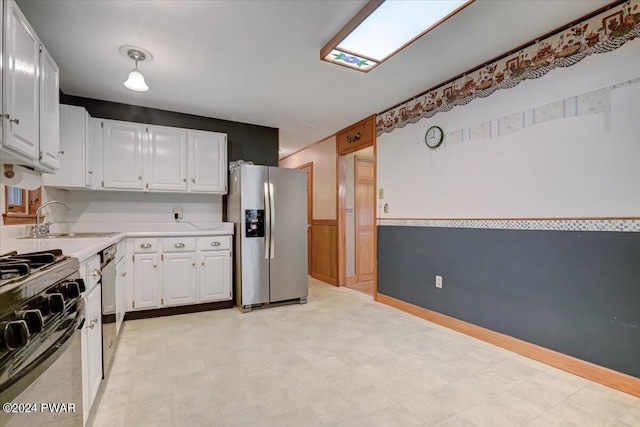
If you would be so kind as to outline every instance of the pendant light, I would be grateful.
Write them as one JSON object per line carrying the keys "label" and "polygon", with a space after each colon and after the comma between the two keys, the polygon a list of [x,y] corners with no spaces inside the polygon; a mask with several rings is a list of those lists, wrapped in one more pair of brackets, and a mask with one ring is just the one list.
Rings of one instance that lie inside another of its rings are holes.
{"label": "pendant light", "polygon": [[128,49],[126,55],[135,61],[135,67],[130,73],[127,80],[124,82],[124,86],[131,90],[141,92],[147,91],[149,88],[144,79],[144,77],[138,69],[138,61],[143,61],[146,59],[146,55],[142,51],[135,49]]}

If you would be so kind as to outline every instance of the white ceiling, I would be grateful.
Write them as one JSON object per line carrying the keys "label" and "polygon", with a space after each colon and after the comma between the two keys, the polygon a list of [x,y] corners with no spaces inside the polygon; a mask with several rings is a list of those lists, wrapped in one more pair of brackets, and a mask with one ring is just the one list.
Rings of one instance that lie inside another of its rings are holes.
{"label": "white ceiling", "polygon": [[[61,69],[61,90],[67,94],[280,128],[281,157],[327,136],[369,115],[382,111],[450,78],[601,7],[610,2],[603,0],[479,0],[369,73],[363,73],[320,61],[319,50],[364,5],[365,1],[303,0],[214,1],[18,0],[19,5]],[[134,93],[122,85],[134,63],[118,52],[121,45],[132,45],[144,48],[154,55],[153,61],[139,66],[150,88],[148,92]]]}

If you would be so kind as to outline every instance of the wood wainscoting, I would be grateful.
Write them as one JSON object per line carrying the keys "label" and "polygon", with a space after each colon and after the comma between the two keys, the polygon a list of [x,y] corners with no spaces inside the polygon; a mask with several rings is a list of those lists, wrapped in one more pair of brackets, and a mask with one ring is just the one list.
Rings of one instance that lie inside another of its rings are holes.
{"label": "wood wainscoting", "polygon": [[312,220],[311,225],[311,277],[336,286],[338,285],[338,261],[337,257],[338,245],[337,220]]}

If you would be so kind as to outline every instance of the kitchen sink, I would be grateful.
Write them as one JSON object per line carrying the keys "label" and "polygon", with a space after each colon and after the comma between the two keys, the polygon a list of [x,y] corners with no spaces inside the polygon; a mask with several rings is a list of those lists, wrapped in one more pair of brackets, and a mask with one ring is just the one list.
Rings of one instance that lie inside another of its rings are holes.
{"label": "kitchen sink", "polygon": [[35,237],[23,237],[20,239],[45,239],[68,238],[93,238],[110,237],[118,233],[114,232],[65,232],[61,233],[51,233]]}

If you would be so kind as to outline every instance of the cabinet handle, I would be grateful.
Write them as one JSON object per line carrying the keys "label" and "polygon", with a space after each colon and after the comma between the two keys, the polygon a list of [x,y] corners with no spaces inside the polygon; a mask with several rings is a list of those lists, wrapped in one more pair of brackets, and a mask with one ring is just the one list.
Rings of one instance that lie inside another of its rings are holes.
{"label": "cabinet handle", "polygon": [[124,272],[120,275],[123,277],[125,277],[127,273],[125,272]]}
{"label": "cabinet handle", "polygon": [[153,268],[157,268],[157,264],[156,266],[154,263]]}
{"label": "cabinet handle", "polygon": [[96,269],[94,269],[92,273],[92,276],[97,277],[101,276],[101,274],[100,270]]}
{"label": "cabinet handle", "polygon": [[11,119],[11,117],[9,113],[4,113],[6,114],[0,114],[1,119],[2,118],[6,118],[10,120],[8,121],[15,123],[15,124],[19,124],[19,120],[18,118],[14,119]]}
{"label": "cabinet handle", "polygon": [[93,172],[91,171],[86,172],[91,175]]}
{"label": "cabinet handle", "polygon": [[185,178],[184,177],[183,182],[187,182],[187,179]]}
{"label": "cabinet handle", "polygon": [[212,246],[216,247],[221,245],[221,243],[216,241],[212,242],[211,241],[211,246]]}
{"label": "cabinet handle", "polygon": [[89,325],[87,326],[91,329],[93,329],[95,326],[98,320],[97,318],[92,320],[91,320]]}
{"label": "cabinet handle", "polygon": [[203,262],[200,264],[203,266],[205,266],[205,263]]}
{"label": "cabinet handle", "polygon": [[64,155],[65,154],[64,150],[60,150],[59,152],[58,150],[58,154]]}
{"label": "cabinet handle", "polygon": [[144,249],[148,249],[151,248],[152,245],[148,243],[143,243],[145,244],[141,244],[140,247]]}
{"label": "cabinet handle", "polygon": [[183,243],[176,243],[174,246],[177,248],[184,248],[185,246],[185,244]]}
{"label": "cabinet handle", "polygon": [[192,266],[196,266],[196,263],[192,263]]}
{"label": "cabinet handle", "polygon": [[191,180],[194,184],[195,182],[195,178],[192,178]]}
{"label": "cabinet handle", "polygon": [[138,176],[138,180],[142,180],[142,176]]}

